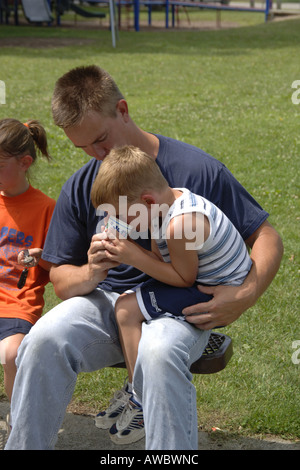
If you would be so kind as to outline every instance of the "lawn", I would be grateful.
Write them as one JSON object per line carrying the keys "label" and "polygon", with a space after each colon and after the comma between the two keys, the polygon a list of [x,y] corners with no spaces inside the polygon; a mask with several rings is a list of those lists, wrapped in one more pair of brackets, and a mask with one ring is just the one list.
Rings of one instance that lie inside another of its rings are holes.
{"label": "lawn", "polygon": [[[299,438],[299,357],[294,345],[300,340],[299,321],[299,195],[300,105],[292,103],[292,83],[300,78],[299,60],[300,52],[300,19],[264,23],[261,14],[233,14],[222,15],[223,28],[216,30],[192,30],[120,31],[117,49],[112,49],[110,33],[105,29],[82,29],[73,25],[65,27],[0,26],[0,79],[6,84],[6,104],[0,105],[0,117],[14,117],[23,121],[29,118],[38,118],[44,125],[48,134],[53,163],[39,162],[32,173],[32,184],[56,199],[65,180],[89,158],[72,146],[52,122],[50,104],[54,82],[67,70],[79,65],[96,63],[110,72],[127,98],[131,115],[139,125],[149,131],[171,136],[198,146],[222,161],[270,214],[270,221],[283,237],[285,252],[280,270],[272,284],[256,305],[224,331],[233,338],[234,356],[225,370],[211,376],[194,376],[197,391],[199,426],[207,430],[214,426],[228,431],[249,434],[272,434],[288,438]],[[75,408],[93,413],[107,405],[113,390],[120,387],[126,375],[124,370],[106,370],[80,375],[72,404]],[[49,284],[46,295],[46,311],[58,302]],[[206,21],[214,21],[215,15],[204,12]],[[225,29],[226,21],[235,22],[235,28]],[[3,386],[0,393],[4,397]]]}

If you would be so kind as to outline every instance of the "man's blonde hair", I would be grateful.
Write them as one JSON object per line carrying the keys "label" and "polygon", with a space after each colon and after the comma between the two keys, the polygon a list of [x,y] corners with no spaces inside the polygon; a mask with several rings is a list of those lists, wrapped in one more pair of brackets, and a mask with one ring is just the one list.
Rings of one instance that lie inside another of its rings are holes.
{"label": "man's blonde hair", "polygon": [[56,83],[52,99],[52,113],[55,124],[62,128],[67,128],[80,124],[83,119],[89,111],[93,111],[101,113],[105,117],[115,117],[117,103],[124,98],[113,79],[106,71],[95,65],[78,67],[71,70],[62,76]]}
{"label": "man's blonde hair", "polygon": [[138,148],[133,146],[125,146],[112,149],[101,164],[98,174],[93,184],[91,192],[91,199],[95,208],[103,204],[108,204],[117,205],[120,196],[127,196],[128,203],[133,203],[149,191],[160,191],[164,190],[168,187],[168,183],[162,174],[154,158],[153,158]]}

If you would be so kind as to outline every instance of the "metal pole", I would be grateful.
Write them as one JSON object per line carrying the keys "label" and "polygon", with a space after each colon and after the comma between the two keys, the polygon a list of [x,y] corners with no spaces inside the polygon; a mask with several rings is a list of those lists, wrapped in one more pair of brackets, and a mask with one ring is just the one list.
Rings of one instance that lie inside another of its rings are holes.
{"label": "metal pole", "polygon": [[110,22],[112,41],[112,45],[115,49],[116,45],[115,28],[114,8],[114,0],[109,0],[110,18]]}
{"label": "metal pole", "polygon": [[269,21],[268,20],[269,14],[270,4],[270,0],[266,0],[265,16],[265,22]]}
{"label": "metal pole", "polygon": [[135,30],[138,31],[139,31],[139,8],[140,10],[139,0],[134,0],[134,18]]}
{"label": "metal pole", "polygon": [[170,27],[169,26],[169,0],[166,0],[166,14],[165,12],[166,16],[166,28]]}

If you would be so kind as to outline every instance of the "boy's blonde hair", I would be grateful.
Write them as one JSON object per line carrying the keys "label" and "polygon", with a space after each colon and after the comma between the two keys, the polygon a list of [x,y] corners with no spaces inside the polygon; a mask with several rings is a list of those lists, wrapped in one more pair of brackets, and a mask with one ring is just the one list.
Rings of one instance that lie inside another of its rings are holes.
{"label": "boy's blonde hair", "polygon": [[164,190],[168,187],[168,183],[162,174],[154,158],[153,158],[138,148],[133,146],[125,146],[112,149],[101,164],[98,174],[93,184],[91,192],[91,199],[95,208],[103,204],[111,204],[116,206],[119,200],[119,196],[127,196],[128,203],[133,203],[149,191],[160,191]]}
{"label": "boy's blonde hair", "polygon": [[93,111],[101,113],[105,117],[116,117],[116,108],[119,101],[124,98],[113,79],[106,71],[95,65],[89,66],[82,66],[71,70],[62,76],[56,83],[52,99],[52,113],[55,124],[62,128],[68,128],[80,124],[83,119],[89,111]]}

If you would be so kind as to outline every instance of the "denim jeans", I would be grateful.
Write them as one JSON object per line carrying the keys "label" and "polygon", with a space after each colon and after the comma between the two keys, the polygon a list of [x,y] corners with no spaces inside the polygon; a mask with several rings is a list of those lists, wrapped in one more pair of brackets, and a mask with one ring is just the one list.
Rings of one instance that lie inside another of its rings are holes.
{"label": "denim jeans", "polygon": [[[45,450],[54,448],[57,438],[57,434],[64,418],[67,406],[72,397],[78,373],[94,371],[122,361],[123,357],[119,342],[113,307],[119,294],[105,292],[98,289],[86,296],[72,298],[59,304],[39,320],[24,339],[19,349],[17,360],[18,371],[15,382],[11,405],[12,430],[6,446],[6,450]],[[175,449],[197,449],[197,419],[195,389],[191,381],[192,377],[189,367],[202,353],[208,341],[210,332],[201,331],[184,322],[164,317],[143,324],[142,334],[134,378],[134,387],[143,403],[145,423],[146,448],[150,450]]]}

